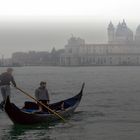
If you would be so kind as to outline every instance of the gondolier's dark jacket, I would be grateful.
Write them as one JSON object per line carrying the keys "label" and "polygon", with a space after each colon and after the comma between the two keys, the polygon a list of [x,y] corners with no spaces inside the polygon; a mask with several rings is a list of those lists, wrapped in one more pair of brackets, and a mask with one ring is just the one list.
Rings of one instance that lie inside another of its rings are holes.
{"label": "gondolier's dark jacket", "polygon": [[0,86],[6,85],[10,85],[10,82],[12,82],[12,83],[16,88],[16,83],[13,76],[7,72],[5,72],[1,74],[0,77]]}

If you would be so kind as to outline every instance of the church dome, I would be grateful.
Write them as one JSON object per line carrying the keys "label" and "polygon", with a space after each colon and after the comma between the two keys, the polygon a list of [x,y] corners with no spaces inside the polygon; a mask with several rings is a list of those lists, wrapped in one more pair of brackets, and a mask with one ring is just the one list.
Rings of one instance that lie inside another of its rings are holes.
{"label": "church dome", "polygon": [[129,43],[133,42],[133,31],[132,33],[131,29],[128,28],[125,22],[125,21],[124,19],[122,23],[119,22],[117,26],[117,28],[115,34],[115,39],[117,43]]}
{"label": "church dome", "polygon": [[140,35],[140,25],[139,25],[136,30],[136,35]]}
{"label": "church dome", "polygon": [[139,25],[136,30],[135,41],[136,44],[140,44],[140,25]]}

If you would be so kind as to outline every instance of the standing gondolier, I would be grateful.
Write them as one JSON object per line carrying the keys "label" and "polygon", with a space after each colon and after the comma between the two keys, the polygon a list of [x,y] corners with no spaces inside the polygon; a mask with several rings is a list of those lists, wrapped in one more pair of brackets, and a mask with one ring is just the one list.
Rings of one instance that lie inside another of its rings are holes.
{"label": "standing gondolier", "polygon": [[0,86],[1,92],[3,99],[2,103],[3,105],[5,101],[8,95],[9,97],[11,93],[10,90],[10,84],[12,83],[14,87],[16,87],[16,83],[12,74],[13,70],[12,68],[7,68],[7,71],[1,74],[0,77]]}

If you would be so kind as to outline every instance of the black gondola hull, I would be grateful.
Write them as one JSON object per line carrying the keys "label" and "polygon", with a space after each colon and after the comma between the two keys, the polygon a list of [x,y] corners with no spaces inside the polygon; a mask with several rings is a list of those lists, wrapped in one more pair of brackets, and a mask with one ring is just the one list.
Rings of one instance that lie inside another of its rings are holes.
{"label": "black gondola hull", "polygon": [[[33,124],[45,122],[48,123],[54,122],[60,120],[60,118],[56,115],[52,113],[45,113],[27,112],[26,110],[20,109],[14,104],[10,102],[9,96],[6,101],[4,109],[9,118],[11,119],[14,124]],[[62,102],[70,106],[67,107],[63,110],[56,110],[57,113],[64,118],[66,118],[72,115],[75,110],[79,104],[81,100],[84,86],[84,83],[80,92],[80,93],[73,97],[59,102],[57,103],[52,104],[49,106],[55,107],[53,106],[57,106]]]}

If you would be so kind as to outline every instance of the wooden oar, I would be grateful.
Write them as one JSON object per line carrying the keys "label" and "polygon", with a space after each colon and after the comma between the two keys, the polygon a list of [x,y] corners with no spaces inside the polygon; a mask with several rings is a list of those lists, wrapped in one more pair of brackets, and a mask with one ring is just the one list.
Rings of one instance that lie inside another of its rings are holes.
{"label": "wooden oar", "polygon": [[55,116],[59,117],[61,119],[65,122],[67,121],[60,115],[53,110],[51,109],[47,106],[33,97],[26,92],[19,88],[20,87],[14,87],[29,97],[37,102],[41,105],[45,107],[47,109],[54,114],[55,114]]}

